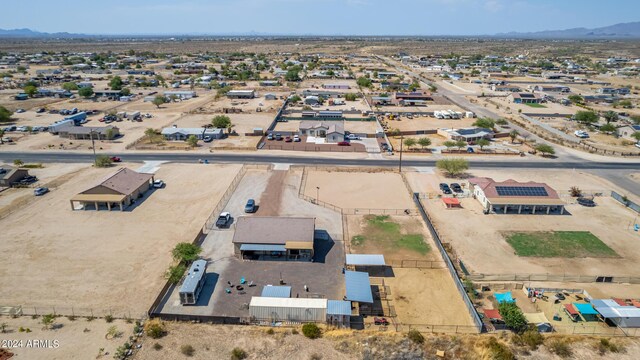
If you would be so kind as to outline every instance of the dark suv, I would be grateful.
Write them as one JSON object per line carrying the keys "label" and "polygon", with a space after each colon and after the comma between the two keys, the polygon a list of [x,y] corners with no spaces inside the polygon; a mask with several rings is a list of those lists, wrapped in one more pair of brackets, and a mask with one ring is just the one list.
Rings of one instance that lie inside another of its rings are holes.
{"label": "dark suv", "polygon": [[445,194],[452,194],[452,191],[448,184],[444,183],[440,183],[439,186],[441,191]]}

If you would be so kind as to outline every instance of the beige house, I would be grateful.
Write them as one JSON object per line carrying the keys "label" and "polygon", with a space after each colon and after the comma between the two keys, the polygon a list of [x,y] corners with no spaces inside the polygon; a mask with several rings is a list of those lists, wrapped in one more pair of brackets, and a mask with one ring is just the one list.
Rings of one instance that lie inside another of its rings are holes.
{"label": "beige house", "polygon": [[93,205],[96,210],[100,210],[101,205],[105,206],[109,211],[114,207],[119,207],[121,211],[143,195],[150,187],[154,180],[154,174],[140,173],[126,168],[122,168],[112,175],[111,175],[96,185],[74,196],[70,201],[72,210],[81,209],[87,209],[87,206]]}

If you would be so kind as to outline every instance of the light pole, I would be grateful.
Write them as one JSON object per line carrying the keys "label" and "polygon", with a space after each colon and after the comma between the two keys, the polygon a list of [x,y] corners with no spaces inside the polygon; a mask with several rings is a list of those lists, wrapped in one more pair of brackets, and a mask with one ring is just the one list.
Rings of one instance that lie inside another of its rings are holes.
{"label": "light pole", "polygon": [[94,158],[94,166],[97,167],[97,158],[95,146],[95,142],[93,137],[94,131],[95,130],[91,130],[90,133],[90,137],[92,142],[92,146]]}
{"label": "light pole", "polygon": [[316,201],[320,202],[319,201],[319,191],[320,187],[316,186],[318,187],[316,187],[317,191]]}
{"label": "light pole", "polygon": [[401,174],[402,170],[402,162],[403,144],[403,134],[401,134],[400,154],[399,159],[399,171]]}

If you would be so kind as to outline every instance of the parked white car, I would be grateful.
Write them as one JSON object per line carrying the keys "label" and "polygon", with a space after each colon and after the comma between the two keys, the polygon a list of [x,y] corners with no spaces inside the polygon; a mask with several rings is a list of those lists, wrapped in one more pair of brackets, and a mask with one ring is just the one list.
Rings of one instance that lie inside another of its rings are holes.
{"label": "parked white car", "polygon": [[589,138],[589,134],[587,132],[580,130],[576,130],[574,133],[575,136],[581,138]]}

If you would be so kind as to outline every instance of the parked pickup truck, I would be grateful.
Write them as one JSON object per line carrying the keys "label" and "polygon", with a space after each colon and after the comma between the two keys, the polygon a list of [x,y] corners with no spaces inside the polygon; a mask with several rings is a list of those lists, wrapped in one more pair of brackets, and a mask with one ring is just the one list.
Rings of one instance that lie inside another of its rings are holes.
{"label": "parked pickup truck", "polygon": [[216,227],[221,228],[227,227],[229,224],[231,220],[231,216],[229,212],[225,212],[221,213],[216,222]]}

